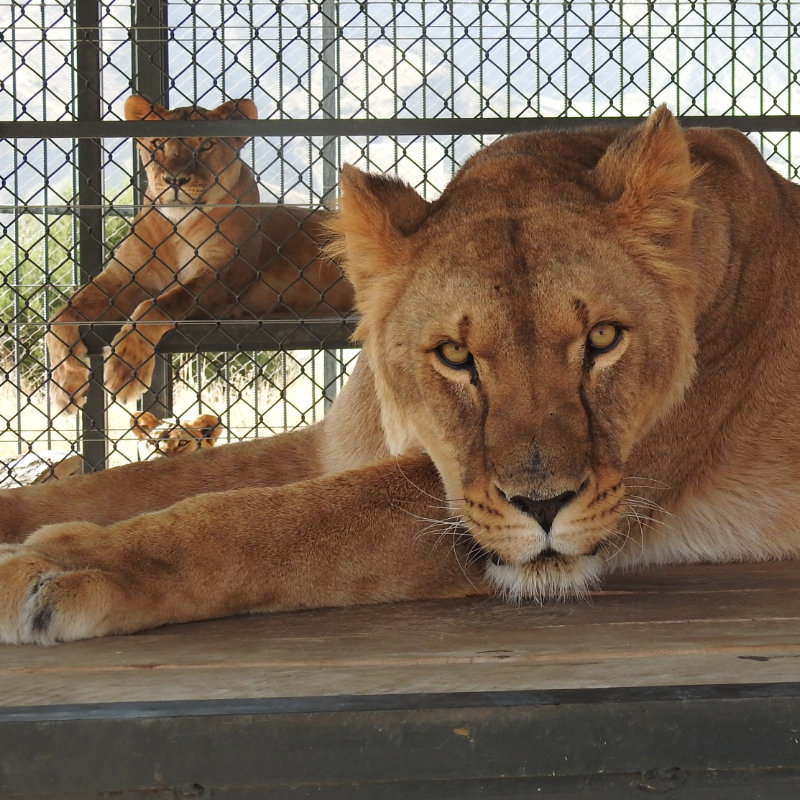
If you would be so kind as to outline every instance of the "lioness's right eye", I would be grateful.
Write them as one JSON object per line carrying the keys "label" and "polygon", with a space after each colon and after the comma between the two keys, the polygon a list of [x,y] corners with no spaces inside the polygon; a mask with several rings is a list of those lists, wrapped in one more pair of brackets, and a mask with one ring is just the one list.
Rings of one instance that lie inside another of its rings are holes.
{"label": "lioness's right eye", "polygon": [[160,149],[163,147],[164,140],[156,138],[157,139],[152,139],[150,143],[151,149],[155,150]]}
{"label": "lioness's right eye", "polygon": [[602,354],[610,351],[619,343],[622,333],[622,327],[611,323],[600,323],[591,330],[587,338],[587,348],[593,355]]}
{"label": "lioness's right eye", "polygon": [[435,351],[440,360],[447,366],[453,369],[470,369],[473,365],[472,353],[464,347],[453,342],[445,342],[437,347]]}

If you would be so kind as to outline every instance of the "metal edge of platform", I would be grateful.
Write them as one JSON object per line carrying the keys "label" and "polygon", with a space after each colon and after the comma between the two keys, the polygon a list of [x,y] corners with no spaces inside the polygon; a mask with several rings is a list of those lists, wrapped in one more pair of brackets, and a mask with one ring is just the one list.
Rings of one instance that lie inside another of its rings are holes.
{"label": "metal edge of platform", "polygon": [[589,789],[593,798],[622,798],[669,793],[669,797],[786,800],[800,795],[800,683],[755,684],[506,692],[286,698],[0,708],[0,798],[183,797],[248,798],[368,798],[575,797]]}
{"label": "metal edge of platform", "polygon": [[[195,352],[199,347],[204,352],[233,352],[246,350],[319,349],[333,349],[353,347],[352,335],[357,323],[357,316],[346,317],[292,318],[280,319],[199,321],[183,320],[175,323],[175,329],[164,336],[158,347],[159,353]],[[81,336],[89,354],[102,354],[119,331],[123,323],[115,322],[95,322],[80,325]]]}

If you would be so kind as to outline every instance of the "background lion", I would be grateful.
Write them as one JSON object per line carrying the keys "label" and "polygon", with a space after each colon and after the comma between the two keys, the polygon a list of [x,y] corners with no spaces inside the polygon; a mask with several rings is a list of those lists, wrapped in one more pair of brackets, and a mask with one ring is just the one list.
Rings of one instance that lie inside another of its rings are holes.
{"label": "background lion", "polygon": [[160,419],[149,411],[135,412],[130,418],[131,430],[138,440],[137,451],[140,460],[145,460],[155,456],[171,457],[188,454],[201,449],[214,447],[222,431],[222,421],[217,415],[203,414],[192,420],[187,419],[179,420],[174,418]]}
{"label": "background lion", "polygon": [[[0,523],[7,544],[0,547],[0,639],[6,642],[50,642],[138,630],[152,625],[250,612],[495,592],[517,600],[583,593],[611,569],[664,562],[778,558],[800,554],[799,467],[800,286],[796,278],[800,189],[772,172],[746,138],[732,131],[681,128],[663,107],[636,129],[522,134],[503,139],[470,158],[437,201],[428,203],[400,180],[344,169],[335,251],[355,287],[363,352],[357,368],[323,423],[266,440],[213,448],[179,459],[144,463],[0,494]],[[147,483],[146,499],[129,487]]]}
{"label": "background lion", "polygon": [[[104,386],[122,402],[133,402],[151,383],[156,345],[179,319],[238,319],[274,315],[310,316],[328,313],[346,314],[352,306],[352,290],[335,264],[318,259],[325,214],[294,206],[261,204],[254,174],[239,156],[246,136],[216,137],[142,137],[136,140],[148,181],[144,207],[134,220],[130,231],[103,270],[50,317],[47,344],[52,370],[51,396],[57,408],[73,411],[84,403],[88,386],[87,350],[80,338],[79,324],[83,322],[129,320],[114,337],[104,368]],[[250,99],[231,100],[212,110],[194,106],[169,110],[136,94],[125,102],[125,118],[131,120],[255,119],[257,109]]]}

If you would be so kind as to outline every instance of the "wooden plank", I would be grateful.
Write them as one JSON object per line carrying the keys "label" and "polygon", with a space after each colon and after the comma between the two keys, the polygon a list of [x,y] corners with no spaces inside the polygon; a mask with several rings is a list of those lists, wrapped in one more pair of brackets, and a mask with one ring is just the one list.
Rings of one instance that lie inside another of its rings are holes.
{"label": "wooden plank", "polygon": [[647,573],[616,576],[589,601],[513,608],[485,598],[459,602],[426,602],[312,611],[213,621],[158,629],[127,637],[114,637],[47,648],[28,646],[0,648],[0,703],[5,706],[45,706],[55,704],[168,701],[422,692],[426,693],[780,682],[800,680],[800,586],[797,563],[785,563],[671,567]]}
{"label": "wooden plank", "polygon": [[469,799],[591,796],[603,800],[625,800],[657,793],[690,800],[794,800],[800,790],[800,650],[797,564],[677,567],[615,577],[588,602],[511,608],[487,599],[335,609],[205,622],[49,648],[0,648],[0,797],[36,798],[173,797],[400,800],[410,797]]}

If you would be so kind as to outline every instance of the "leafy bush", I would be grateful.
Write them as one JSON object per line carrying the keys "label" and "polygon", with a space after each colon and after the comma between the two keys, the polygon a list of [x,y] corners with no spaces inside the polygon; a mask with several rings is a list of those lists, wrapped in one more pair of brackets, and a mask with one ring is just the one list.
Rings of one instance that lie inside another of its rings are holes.
{"label": "leafy bush", "polygon": [[[4,336],[0,346],[0,363],[6,372],[16,370],[19,386],[36,387],[44,381],[46,373],[44,335],[47,317],[71,295],[80,280],[77,258],[77,219],[73,213],[22,214],[3,226],[0,235],[0,316],[4,324]],[[107,256],[129,231],[129,222],[117,214],[108,214],[104,221],[104,244]]]}

